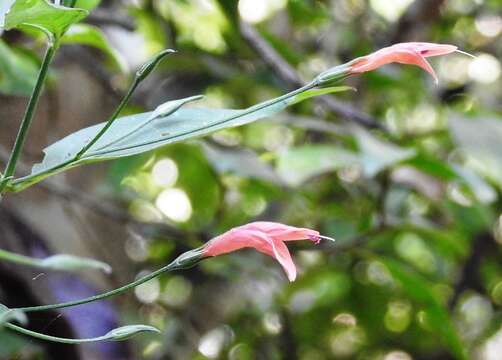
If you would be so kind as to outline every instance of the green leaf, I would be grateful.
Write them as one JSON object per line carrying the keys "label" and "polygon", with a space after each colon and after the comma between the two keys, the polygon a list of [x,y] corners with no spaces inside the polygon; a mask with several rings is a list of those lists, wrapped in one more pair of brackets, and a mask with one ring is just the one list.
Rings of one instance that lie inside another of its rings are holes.
{"label": "green leaf", "polygon": [[307,180],[313,177],[351,165],[359,161],[357,154],[348,151],[335,146],[327,145],[307,145],[289,149],[280,155],[277,162],[277,172],[284,182],[291,186],[299,186]]}
{"label": "green leaf", "polygon": [[21,28],[26,26],[38,28],[49,34],[52,34],[55,38],[60,38],[70,25],[78,22],[87,16],[88,12],[84,9],[70,8],[55,5],[45,0],[16,0],[11,7],[7,11],[5,15],[5,20],[3,25],[6,30],[14,28]]}
{"label": "green leaf", "polygon": [[356,89],[352,87],[348,86],[333,86],[329,87],[317,89],[314,89],[308,90],[296,96],[294,101],[289,105],[292,105],[302,101],[311,97],[319,96],[329,94],[351,90],[356,92]]}
{"label": "green leaf", "polygon": [[385,168],[415,156],[415,151],[412,149],[404,149],[388,142],[385,142],[379,139],[366,130],[358,126],[353,126],[352,131],[358,144],[360,155],[359,155],[364,175],[368,177],[372,177]]}
{"label": "green leaf", "polygon": [[404,164],[412,166],[421,171],[428,174],[439,178],[446,181],[458,180],[459,178],[457,174],[453,168],[448,164],[440,160],[423,153],[419,153],[412,158],[405,161]]}
{"label": "green leaf", "polygon": [[74,43],[84,45],[91,46],[101,50],[106,54],[114,65],[122,71],[125,72],[127,67],[125,61],[118,51],[111,47],[108,41],[100,29],[94,26],[86,24],[73,24],[68,30],[61,39],[61,44],[70,44]]}
{"label": "green leaf", "polygon": [[101,3],[101,0],[77,0],[74,7],[77,8],[84,9],[90,11],[96,7]]}
{"label": "green leaf", "polygon": [[0,92],[9,95],[17,95],[28,96],[30,95],[35,84],[38,71],[38,66],[35,60],[26,54],[10,47],[1,40],[0,41]]}
{"label": "green leaf", "polygon": [[21,324],[26,324],[27,322],[27,318],[24,312],[17,310],[13,309],[9,309],[9,308],[2,304],[0,304],[0,328],[2,327],[4,323],[13,321],[17,322]]}
{"label": "green leaf", "polygon": [[103,336],[103,340],[108,339],[106,340],[110,340],[121,341],[126,340],[140,333],[145,332],[151,332],[160,333],[160,330],[152,326],[144,325],[138,324],[140,325],[129,325],[117,328],[112,330]]}
{"label": "green leaf", "polygon": [[[267,117],[274,115],[297,101],[299,95],[303,101],[309,97],[318,95],[318,92],[304,91],[298,90],[293,93],[261,103],[244,110],[196,108],[182,108],[167,116],[163,116],[151,121],[152,112],[138,114],[117,119],[110,128],[78,161],[74,161],[76,154],[106,125],[103,123],[80,130],[53,144],[44,150],[45,156],[42,162],[33,167],[31,175],[16,180],[8,186],[10,191],[18,191],[51,175],[80,164],[101,161],[139,154],[156,149],[165,145],[205,135],[221,129],[239,126]],[[157,63],[154,61],[145,68],[139,72],[140,76],[151,69]],[[139,128],[138,125],[146,123],[144,127]],[[134,129],[138,130],[131,134]]]}
{"label": "green leaf", "polygon": [[407,294],[411,298],[424,306],[430,322],[434,331],[438,334],[442,341],[449,349],[454,356],[458,359],[467,359],[467,354],[463,344],[446,309],[438,300],[436,296],[432,291],[431,285],[423,277],[416,273],[411,271],[398,261],[388,258],[378,258],[387,268],[395,279],[401,284],[402,288]]}
{"label": "green leaf", "polygon": [[55,270],[72,271],[76,271],[84,269],[95,269],[100,270],[108,274],[112,272],[110,265],[100,261],[88,258],[73,256],[74,255],[58,254],[46,258],[39,261],[40,267]]}

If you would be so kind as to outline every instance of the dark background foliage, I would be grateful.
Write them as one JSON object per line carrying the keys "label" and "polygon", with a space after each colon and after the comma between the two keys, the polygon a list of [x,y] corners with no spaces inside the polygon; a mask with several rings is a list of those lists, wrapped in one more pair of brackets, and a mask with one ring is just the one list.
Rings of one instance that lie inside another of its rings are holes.
{"label": "dark background foliage", "polygon": [[[336,245],[299,242],[290,246],[301,275],[291,285],[275,261],[251,250],[205,261],[193,269],[160,277],[124,296],[59,312],[33,313],[29,328],[60,336],[90,337],[126,323],[146,323],[162,329],[162,335],[145,335],[125,343],[102,343],[76,347],[41,342],[0,331],[0,359],[192,359],[215,358],[246,359],[499,359],[502,352],[501,312],[502,298],[502,198],[501,41],[502,21],[500,0],[331,0],[246,0],[108,1],[78,0],[77,6],[96,7],[84,22],[100,27],[109,42],[100,48],[66,44],[59,50],[26,147],[20,173],[42,158],[41,148],[71,132],[106,119],[123,95],[133,71],[152,54],[166,47],[177,49],[137,91],[126,113],[151,110],[164,101],[199,94],[207,95],[199,104],[214,107],[242,108],[297,87],[325,69],[396,42],[425,41],[454,44],[478,57],[474,60],[458,53],[431,60],[441,82],[437,85],[417,67],[392,65],[346,81],[358,90],[303,102],[271,118],[149,153],[99,165],[88,165],[46,180],[24,192],[6,196],[0,207],[1,248],[37,257],[62,252],[102,259],[114,267],[112,276],[102,276],[91,271],[75,275],[39,271],[5,263],[0,263],[0,302],[10,306],[34,305],[83,297],[130,281],[140,274],[161,267],[179,253],[195,247],[231,227],[261,219],[314,228],[337,239]],[[30,34],[9,30],[0,38],[0,160],[6,161],[27,97],[33,85],[44,41]]]}

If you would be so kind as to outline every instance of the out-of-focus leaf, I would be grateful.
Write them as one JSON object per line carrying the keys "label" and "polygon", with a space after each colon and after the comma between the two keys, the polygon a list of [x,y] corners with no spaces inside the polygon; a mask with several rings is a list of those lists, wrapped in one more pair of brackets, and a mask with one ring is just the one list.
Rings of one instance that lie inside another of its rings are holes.
{"label": "out-of-focus leaf", "polygon": [[277,172],[284,182],[291,186],[298,186],[308,179],[312,177],[357,163],[359,161],[357,154],[353,153],[331,145],[306,145],[304,146],[289,149],[279,156],[277,164]]}
{"label": "out-of-focus leaf", "polygon": [[[303,100],[320,94],[315,90],[304,92],[278,100],[273,99],[242,110],[224,109],[193,108],[181,109],[167,116],[156,119],[132,134],[129,133],[151,117],[151,112],[118,118],[110,128],[78,161],[73,161],[76,155],[101,129],[105,124],[103,123],[86,128],[76,132],[51,145],[44,150],[45,156],[42,162],[34,166],[31,173],[28,177],[15,180],[9,190],[20,190],[48,176],[83,163],[102,161],[146,152],[168,144],[202,136],[218,130],[243,125],[275,114],[298,101],[298,95]],[[123,138],[125,134],[131,134],[118,143],[114,143],[118,139]],[[337,88],[331,88],[330,91],[337,91]]]}
{"label": "out-of-focus leaf", "polygon": [[118,67],[121,71],[125,71],[127,67],[125,61],[120,54],[120,53],[110,46],[109,42],[99,28],[86,24],[73,24],[68,30],[61,39],[61,43],[73,43],[90,46],[94,47],[103,51],[110,59],[113,64]]}
{"label": "out-of-focus leaf", "polygon": [[447,181],[455,180],[459,178],[457,173],[455,171],[451,166],[444,162],[422,153],[420,153],[415,156],[405,161],[403,163],[412,166],[423,172]]}
{"label": "out-of-focus leaf", "polygon": [[457,165],[453,165],[454,168],[458,175],[462,178],[472,191],[477,200],[483,203],[491,203],[495,201],[497,197],[497,194],[493,187],[477,174],[473,171],[467,168]]}
{"label": "out-of-focus leaf", "polygon": [[149,54],[153,54],[158,52],[166,47],[167,40],[166,37],[166,33],[163,28],[159,18],[155,16],[149,11],[135,8],[132,12],[135,18],[137,26],[137,32],[144,36],[145,41],[146,53]]}
{"label": "out-of-focus leaf", "polygon": [[9,308],[2,304],[0,304],[0,329],[1,329],[4,323],[13,321],[17,322],[21,324],[26,324],[27,322],[27,318],[24,312],[17,310],[13,309],[9,309]]}
{"label": "out-of-focus leaf", "polygon": [[101,2],[101,0],[77,0],[74,7],[77,8],[84,9],[89,11],[93,9],[98,6]]}
{"label": "out-of-focus leaf", "polygon": [[418,274],[411,271],[397,261],[389,258],[379,258],[387,268],[395,279],[401,284],[402,288],[407,294],[411,298],[424,306],[430,322],[434,331],[439,335],[442,341],[449,349],[452,354],[458,359],[468,359],[466,350],[447,311],[444,307],[437,299],[435,294],[431,291],[432,287],[427,281]]}
{"label": "out-of-focus leaf", "polygon": [[203,142],[202,147],[208,159],[218,172],[224,173],[231,172],[246,177],[260,179],[277,184],[283,184],[282,180],[270,165],[261,160],[254,151],[247,149],[240,149],[222,148]]}
{"label": "out-of-focus leaf", "polygon": [[352,132],[356,139],[359,149],[360,154],[359,156],[364,175],[368,177],[372,177],[385,168],[410,158],[415,155],[415,151],[412,149],[404,149],[402,148],[387,142],[381,141],[366,130],[357,126],[352,126]]}
{"label": "out-of-focus leaf", "polygon": [[25,26],[36,27],[54,35],[57,39],[66,31],[71,24],[78,22],[87,16],[88,12],[84,9],[70,8],[55,5],[45,0],[16,0],[5,16],[4,26],[6,30]]}
{"label": "out-of-focus leaf", "polygon": [[414,150],[403,149],[391,144],[379,140],[362,128],[355,127],[351,129],[359,146],[359,153],[349,151],[330,145],[309,145],[290,149],[280,155],[277,165],[277,170],[279,174],[285,182],[292,186],[298,186],[309,178],[315,176],[341,168],[352,165],[359,165],[363,169],[363,173],[369,177],[373,176],[384,168],[392,165],[413,156]]}
{"label": "out-of-focus leaf", "polygon": [[496,118],[489,118],[467,119],[459,117],[453,117],[449,120],[449,124],[454,140],[465,153],[470,160],[469,165],[473,169],[495,181],[502,189],[502,166],[499,165],[502,163],[502,148],[501,144],[502,134],[502,121]]}
{"label": "out-of-focus leaf", "polygon": [[46,268],[54,270],[60,270],[73,271],[85,269],[95,269],[100,270],[106,273],[111,273],[112,271],[111,267],[107,264],[103,262],[96,260],[88,258],[79,257],[71,255],[63,254],[58,254],[46,258],[39,261],[40,266]]}
{"label": "out-of-focus leaf", "polygon": [[11,48],[0,39],[0,92],[9,95],[17,95],[28,96],[31,92],[35,84],[38,68],[35,61],[24,53],[18,52]]}

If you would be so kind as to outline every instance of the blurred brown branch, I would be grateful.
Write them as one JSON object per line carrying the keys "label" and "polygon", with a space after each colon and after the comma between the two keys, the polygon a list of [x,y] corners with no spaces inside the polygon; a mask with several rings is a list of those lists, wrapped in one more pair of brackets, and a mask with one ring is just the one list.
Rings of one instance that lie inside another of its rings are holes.
{"label": "blurred brown branch", "polygon": [[[291,88],[303,86],[305,83],[299,76],[293,67],[283,59],[280,55],[259,33],[253,26],[242,21],[239,24],[241,35],[271,69],[275,71],[278,76]],[[346,119],[352,120],[368,128],[376,128],[383,129],[382,125],[378,120],[363,112],[330,96],[323,96],[318,99],[326,108]]]}
{"label": "blurred brown branch", "polygon": [[445,2],[445,0],[415,0],[408,8],[406,12],[402,15],[393,30],[392,34],[391,34],[385,38],[389,40],[385,45],[408,41],[417,41],[421,40],[423,36],[421,33],[440,16],[440,11],[442,6]]}

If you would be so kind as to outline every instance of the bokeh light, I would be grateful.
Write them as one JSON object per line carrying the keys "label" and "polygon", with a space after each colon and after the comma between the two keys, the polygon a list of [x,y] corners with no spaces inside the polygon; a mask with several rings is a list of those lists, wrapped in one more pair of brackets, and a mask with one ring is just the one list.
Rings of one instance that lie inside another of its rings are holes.
{"label": "bokeh light", "polygon": [[397,20],[404,12],[407,8],[414,0],[370,0],[370,4],[373,10],[381,16],[388,21],[393,22]]}
{"label": "bokeh light", "polygon": [[154,183],[160,186],[169,187],[175,184],[178,177],[178,168],[175,162],[167,157],[156,162],[152,169],[152,172],[151,172]]}
{"label": "bokeh light", "polygon": [[[159,280],[155,278],[145,283],[135,287],[134,292],[139,301],[146,304],[150,304],[155,302],[159,298],[160,292],[160,285]],[[141,273],[140,276],[146,275],[146,273]]]}
{"label": "bokeh light", "polygon": [[486,84],[492,83],[496,81],[500,76],[501,70],[501,66],[499,61],[493,55],[487,54],[480,54],[469,64],[468,71],[469,77],[473,80]]}
{"label": "bokeh light", "polygon": [[475,26],[477,30],[481,34],[486,37],[497,37],[501,33],[502,29],[502,17],[499,15],[481,15],[476,18],[475,22]]}
{"label": "bokeh light", "polygon": [[239,13],[242,19],[247,22],[252,23],[257,23],[261,22],[265,20],[277,11],[283,8],[286,4],[288,0],[239,0],[238,7]]}
{"label": "bokeh light", "polygon": [[192,214],[192,208],[190,200],[187,195],[183,190],[176,188],[171,188],[163,191],[159,194],[155,202],[158,209],[168,218],[173,221],[178,222],[185,222],[189,220]]}

